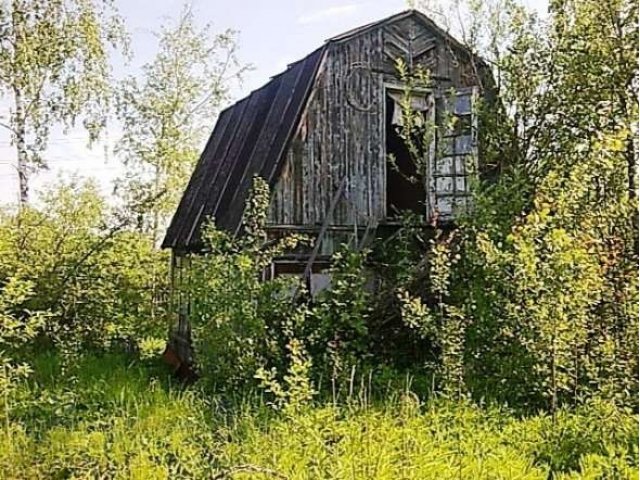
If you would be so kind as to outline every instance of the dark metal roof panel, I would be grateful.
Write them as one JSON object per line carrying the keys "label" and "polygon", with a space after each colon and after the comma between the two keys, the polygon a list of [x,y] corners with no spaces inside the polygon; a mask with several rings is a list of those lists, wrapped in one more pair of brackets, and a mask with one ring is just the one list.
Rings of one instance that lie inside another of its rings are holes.
{"label": "dark metal roof panel", "polygon": [[234,194],[219,215],[220,226],[236,233],[241,223],[245,200],[249,192],[254,175],[259,175],[267,181],[272,188],[275,184],[277,173],[281,167],[290,140],[293,136],[320,63],[324,49],[319,49],[302,61],[292,66],[299,74],[282,79],[281,87],[278,91],[263,128],[252,152],[251,161],[247,163]]}
{"label": "dark metal roof panel", "polygon": [[[175,214],[163,243],[163,247],[186,249],[187,245],[186,239],[193,235],[197,219],[201,216],[209,190],[216,179],[228,148],[233,138],[240,119],[248,102],[248,97],[241,100],[225,111],[223,116],[228,117],[224,124],[219,126],[222,121],[222,115],[217,123],[210,141],[212,148],[206,149],[201,156],[200,162],[194,171],[192,177]],[[170,231],[174,233],[170,236]]]}
{"label": "dark metal roof panel", "polygon": [[276,76],[264,86],[230,107],[222,113],[194,171],[165,237],[162,247],[183,250],[196,250],[201,248],[200,229],[206,218],[215,217],[217,225],[234,233],[240,223],[246,197],[254,173],[271,172],[267,179],[271,184],[279,165],[306,102],[325,48],[322,47],[301,60],[289,66],[285,72]]}
{"label": "dark metal roof panel", "polygon": [[[245,162],[241,178],[238,183],[238,187],[232,193],[231,197],[225,204],[228,208],[224,210],[225,214],[218,218],[220,226],[229,230],[235,230],[240,222],[244,206],[244,200],[251,185],[253,176],[260,173],[264,164],[267,160],[271,147],[276,140],[277,134],[281,127],[282,123],[290,123],[283,119],[292,97],[291,93],[300,77],[299,73],[297,76],[289,75],[279,77],[279,87],[267,116],[264,126],[257,140],[254,144],[250,162]],[[301,73],[303,68],[298,69]]]}
{"label": "dark metal roof panel", "polygon": [[[226,128],[232,115],[229,108],[220,113],[218,120],[212,133],[197,163],[184,193],[177,208],[177,212],[189,212],[193,207],[193,203],[204,180],[206,168],[205,164],[210,155],[217,147],[223,137]],[[186,220],[186,216],[174,215],[166,233],[162,246],[164,248],[169,248],[174,247],[180,231]]]}
{"label": "dark metal roof panel", "polygon": [[[214,218],[218,221],[218,215],[225,212],[223,202],[236,187],[239,173],[250,159],[248,151],[254,146],[258,132],[262,129],[265,119],[267,110],[273,97],[272,90],[277,86],[278,80],[269,83],[265,86],[251,94],[246,108],[240,120],[230,147],[221,163],[220,171],[208,192],[202,213],[196,220],[194,224],[195,228],[194,232],[199,232],[204,221],[208,218]],[[199,238],[192,234],[186,238],[186,244],[198,243]]]}

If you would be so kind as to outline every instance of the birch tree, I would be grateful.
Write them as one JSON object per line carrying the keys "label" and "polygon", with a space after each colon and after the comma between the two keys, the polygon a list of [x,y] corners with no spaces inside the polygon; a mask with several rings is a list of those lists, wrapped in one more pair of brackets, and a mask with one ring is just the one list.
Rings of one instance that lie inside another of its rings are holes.
{"label": "birch tree", "polygon": [[137,205],[140,198],[157,198],[156,202],[146,211],[133,210],[129,213],[136,217],[140,229],[151,233],[155,242],[166,218],[174,210],[195,163],[204,138],[212,130],[218,110],[229,99],[231,87],[239,82],[248,67],[240,63],[237,56],[237,32],[229,29],[216,34],[211,25],[197,26],[193,10],[186,4],[177,21],[164,25],[157,34],[160,49],[154,59],[143,66],[141,78],[130,77],[124,81],[118,109],[124,132],[118,148],[127,168],[127,173],[121,178],[117,189],[127,205]]}
{"label": "birch tree", "polygon": [[111,0],[0,0],[0,96],[10,104],[10,112],[0,116],[0,126],[9,132],[15,148],[19,181],[20,205],[26,204],[29,199],[29,180],[32,175],[48,165],[44,154],[52,125],[59,123],[70,129],[79,119],[88,133],[90,141],[96,140],[105,126],[111,91],[109,58],[110,50],[116,49],[126,51],[127,40],[122,21]]}

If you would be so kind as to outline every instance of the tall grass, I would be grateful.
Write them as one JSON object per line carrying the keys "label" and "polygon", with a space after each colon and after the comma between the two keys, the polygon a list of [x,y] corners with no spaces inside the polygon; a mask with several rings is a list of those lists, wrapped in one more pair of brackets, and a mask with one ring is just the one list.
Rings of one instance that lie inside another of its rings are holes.
{"label": "tall grass", "polygon": [[44,356],[37,360],[35,374],[15,392],[5,410],[0,447],[0,479],[74,478],[157,479],[169,478],[302,479],[518,479],[637,478],[637,417],[603,403],[594,403],[573,412],[561,411],[555,419],[544,414],[519,417],[506,409],[438,399],[423,402],[406,388],[382,402],[369,402],[366,392],[351,385],[352,397],[276,412],[255,393],[224,400],[196,388],[184,389],[174,384],[155,366],[130,363],[118,356],[87,357],[65,370],[56,357]]}

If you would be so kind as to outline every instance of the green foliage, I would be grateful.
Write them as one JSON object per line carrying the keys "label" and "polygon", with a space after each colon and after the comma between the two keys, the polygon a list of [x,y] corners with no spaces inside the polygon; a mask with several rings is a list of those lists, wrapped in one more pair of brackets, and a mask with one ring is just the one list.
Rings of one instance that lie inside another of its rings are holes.
{"label": "green foliage", "polygon": [[439,353],[435,366],[430,367],[439,373],[441,387],[444,392],[461,396],[465,388],[464,379],[464,358],[465,346],[464,342],[467,322],[464,311],[449,302],[453,268],[461,256],[452,254],[450,244],[454,235],[441,234],[431,240],[431,247],[427,254],[428,262],[428,294],[423,298],[412,295],[402,285],[398,289],[398,298],[403,321],[421,337],[428,339],[430,343]]}
{"label": "green foliage", "polygon": [[35,370],[29,382],[19,382],[14,397],[30,399],[12,410],[0,429],[0,477],[5,478],[237,478],[360,478],[364,479],[495,478],[515,479],[634,478],[637,474],[637,417],[606,402],[593,402],[574,411],[560,410],[555,418],[542,414],[519,418],[503,408],[475,406],[466,402],[435,401],[424,403],[409,391],[396,392],[380,404],[332,404],[274,412],[254,397],[226,401],[199,390],[186,391],[172,387],[150,369],[119,356],[83,357],[61,378],[60,359],[49,355],[34,359]]}
{"label": "green foliage", "polygon": [[450,239],[436,232],[436,241],[399,285],[398,299],[406,327],[432,343],[438,354],[436,361],[445,390],[469,391],[478,398],[491,397],[516,405],[557,410],[560,404],[577,404],[599,394],[625,405],[636,405],[638,334],[636,148],[631,134],[637,129],[637,93],[628,87],[637,81],[637,58],[629,53],[637,49],[637,1],[606,3],[590,1],[552,3],[549,23],[544,23],[511,1],[498,1],[457,3],[458,13],[470,14],[464,41],[490,58],[497,84],[484,84],[487,101],[479,109],[482,157],[481,177],[474,187],[474,209],[469,215],[457,217],[458,229]]}
{"label": "green foliage", "polygon": [[369,315],[371,311],[371,295],[367,289],[368,276],[363,264],[368,252],[357,252],[344,247],[332,257],[332,266],[328,272],[331,276],[331,286],[320,294],[314,301],[306,315],[304,336],[314,357],[316,368],[316,376],[324,375],[335,381],[343,380],[351,373],[351,369],[363,364],[370,355],[370,338],[368,328]]}
{"label": "green foliage", "polygon": [[[619,478],[633,478],[636,447],[631,444],[637,436],[630,417],[618,418],[629,429],[610,440],[606,432],[589,431],[583,444],[571,443],[570,436],[577,425],[588,425],[601,419],[597,410],[586,410],[578,414],[566,414],[561,418],[558,437],[548,435],[553,419],[545,416],[517,419],[499,409],[488,408],[484,410],[464,404],[436,403],[422,406],[411,396],[376,408],[322,408],[306,412],[293,419],[274,421],[262,428],[258,423],[236,441],[244,443],[226,446],[227,455],[237,459],[243,464],[258,465],[289,478],[360,478],[364,479],[409,478],[423,479],[450,478],[528,478],[532,479],[563,478],[565,474],[580,478],[580,464],[588,471],[619,471]],[[587,466],[599,464],[599,469]],[[554,458],[547,456],[552,451]],[[554,443],[561,439],[565,443]]]}
{"label": "green foliage", "polygon": [[127,41],[122,22],[112,0],[53,0],[44,2],[37,0],[3,0],[0,4],[0,36],[3,40],[0,44],[0,95],[10,95],[12,103],[11,115],[0,124],[11,133],[16,152],[22,205],[28,200],[28,179],[32,173],[46,166],[46,159],[41,155],[47,145],[51,125],[61,122],[69,129],[80,117],[91,140],[95,140],[104,128],[112,94],[109,61],[109,49],[126,49]]}
{"label": "green foliage", "polygon": [[42,194],[43,206],[24,208],[16,213],[4,212],[0,222],[0,296],[6,317],[4,332],[18,331],[25,341],[11,340],[11,348],[25,358],[30,351],[49,346],[75,351],[82,347],[107,348],[115,342],[124,340],[136,342],[151,337],[164,337],[166,328],[162,295],[166,291],[167,259],[165,254],[154,250],[150,239],[126,229],[126,224],[114,218],[92,182],[73,181],[55,186]]}
{"label": "green foliage", "polygon": [[263,179],[255,177],[251,194],[248,199],[242,223],[243,235],[234,238],[210,225],[204,232],[205,252],[187,257],[188,268],[178,289],[182,298],[188,299],[188,316],[192,331],[196,362],[204,382],[226,390],[249,385],[257,379],[275,399],[274,404],[279,408],[306,403],[313,395],[312,381],[325,377],[339,384],[348,377],[352,369],[363,365],[370,356],[370,341],[367,324],[371,306],[364,266],[365,252],[355,252],[345,248],[335,255],[331,270],[331,287],[306,306],[299,278],[282,277],[266,280],[261,275],[278,255],[293,251],[306,239],[292,235],[280,238],[268,238],[265,228],[269,203],[269,187]]}
{"label": "green foliage", "polygon": [[[192,7],[187,4],[176,22],[162,27],[158,35],[158,51],[154,59],[142,67],[143,78],[130,77],[123,82],[118,100],[118,115],[123,125],[124,134],[118,147],[123,156],[127,170],[119,185],[120,193],[140,229],[151,233],[156,242],[169,215],[174,212],[188,179],[194,167],[205,136],[210,133],[212,122],[223,104],[229,100],[231,87],[240,80],[249,67],[240,64],[237,55],[237,32],[229,30],[214,34],[211,24],[198,28]],[[140,209],[140,199],[155,198],[153,205]]]}
{"label": "green foliage", "polygon": [[36,358],[36,364],[47,366],[47,372],[35,370],[33,381],[20,385],[29,400],[13,410],[9,421],[3,429],[0,444],[0,477],[5,478],[176,478],[204,478],[216,471],[211,451],[215,440],[208,424],[207,403],[192,392],[171,391],[139,366],[128,366],[125,358],[116,356],[80,358],[63,379],[59,367],[50,367],[57,364],[55,357]]}
{"label": "green foliage", "polygon": [[[456,229],[404,215],[404,227],[373,245],[371,253],[342,249],[333,258],[331,288],[311,301],[297,279],[262,279],[274,258],[296,249],[304,240],[294,236],[279,238],[267,235],[269,185],[256,177],[238,237],[207,227],[203,255],[187,255],[176,297],[188,299],[196,358],[204,381],[190,390],[174,388],[152,362],[164,345],[166,256],[154,249],[163,203],[127,202],[125,214],[113,212],[91,183],[62,184],[42,196],[42,205],[3,212],[0,221],[0,478],[529,478],[534,479],[637,478],[637,404],[638,332],[638,235],[635,161],[637,121],[637,2],[554,1],[546,25],[509,0],[469,3],[470,24],[465,41],[489,54],[497,84],[483,86],[501,101],[479,104],[483,159],[471,214],[457,217]],[[193,160],[202,125],[227,95],[226,72],[236,77],[243,69],[235,63],[235,37],[231,32],[211,37],[193,26],[193,14],[187,9],[176,28],[162,31],[160,52],[141,86],[130,79],[120,107],[126,126],[124,149],[144,175],[127,186],[129,196],[154,200],[163,191],[176,192]],[[105,29],[95,4],[51,2],[37,6],[35,16],[12,15],[0,28],[11,30],[19,41],[14,51],[0,53],[0,76],[24,59],[36,75],[53,69],[64,80],[69,69],[85,67],[87,85],[63,80],[68,110],[53,115],[34,88],[41,85],[50,102],[59,84],[20,84],[32,97],[37,135],[33,146],[25,146],[25,112],[12,119],[24,166],[26,148],[36,153],[46,138],[45,120],[73,119],[86,105],[105,106],[83,90],[95,80],[98,98],[102,93]],[[455,118],[439,118],[438,126],[412,116],[408,92],[402,105],[406,118],[401,132],[422,175],[427,173],[424,153],[441,131],[455,128]],[[60,36],[42,12],[66,16],[86,46]],[[412,88],[430,87],[429,74],[399,63],[400,77]],[[56,48],[93,54],[88,64],[46,62],[61,54]],[[414,377],[398,373],[407,366],[431,397],[426,403],[409,388]],[[135,343],[138,359],[105,353],[124,343]],[[376,295],[370,293],[369,269],[378,273]],[[206,42],[224,58],[204,55]],[[33,30],[33,46],[24,38],[26,26]]]}
{"label": "green foliage", "polygon": [[290,363],[288,370],[283,379],[282,384],[278,381],[278,373],[275,368],[268,370],[260,367],[256,373],[256,377],[261,383],[261,387],[268,393],[273,395],[275,400],[273,404],[276,408],[283,409],[288,413],[294,413],[308,404],[316,393],[311,385],[310,374],[311,362],[301,342],[294,337],[287,346],[289,351]]}
{"label": "green foliage", "polygon": [[0,417],[6,417],[14,398],[14,394],[21,380],[28,377],[31,372],[30,366],[24,362],[16,361],[15,356],[25,349],[41,330],[48,316],[48,312],[40,311],[21,311],[17,307],[23,304],[27,299],[33,295],[33,285],[26,281],[10,278],[5,285],[0,296],[0,390],[3,394],[1,400],[3,408]]}
{"label": "green foliage", "polygon": [[2,296],[0,296],[0,310],[1,330],[0,344],[5,348],[14,349],[19,348],[23,348],[25,344],[34,339],[42,329],[48,315],[46,311],[28,311],[20,310],[19,306],[24,305],[34,294],[34,290],[33,283],[13,277],[8,278],[2,290]]}
{"label": "green foliage", "polygon": [[[405,87],[402,93],[400,105],[403,122],[402,126],[398,128],[398,134],[407,147],[409,155],[416,168],[417,177],[407,178],[411,183],[422,182],[427,178],[429,166],[427,162],[428,158],[427,152],[435,142],[435,124],[432,119],[424,117],[422,112],[413,111],[413,97],[418,89],[429,89],[433,87],[433,83],[431,79],[431,72],[419,65],[414,68],[409,66],[402,57],[395,61],[396,74]],[[399,171],[394,158],[389,159],[392,167]]]}
{"label": "green foliage", "polygon": [[252,381],[258,368],[264,366],[284,371],[287,344],[296,332],[296,307],[291,301],[291,294],[298,284],[283,278],[263,282],[260,275],[277,255],[294,249],[302,239],[293,235],[268,242],[264,230],[269,198],[267,184],[257,176],[247,204],[243,223],[245,235],[235,239],[210,225],[203,234],[206,249],[205,253],[189,256],[188,281],[178,286],[183,297],[189,299],[189,318],[192,328],[197,363],[205,379],[221,388],[230,387]]}
{"label": "green foliage", "polygon": [[[546,85],[532,92],[513,91],[519,101],[537,105],[528,112],[515,105],[518,115],[536,128],[525,129],[527,145],[520,145],[522,154],[496,186],[478,191],[480,216],[467,219],[464,268],[477,283],[471,298],[460,290],[459,297],[468,311],[475,307],[470,378],[496,378],[486,389],[501,392],[500,384],[510,387],[502,395],[535,401],[536,395],[554,410],[559,402],[578,402],[598,392],[628,405],[637,390],[634,372],[637,368],[637,222],[637,199],[629,189],[634,183],[635,167],[630,168],[629,157],[635,155],[630,135],[635,121],[626,84],[634,76],[637,62],[624,56],[638,40],[627,3],[605,4],[586,1],[576,3],[573,9],[553,10],[550,30],[520,28],[516,42],[520,49],[505,57],[501,67],[506,78],[516,79],[522,76],[520,57],[534,47],[545,51],[535,64],[537,80]],[[521,178],[526,171],[529,186],[522,190],[516,203],[522,210],[509,209],[511,222],[491,222],[491,212],[503,210],[503,193],[517,198],[520,181],[509,187],[509,180]],[[615,81],[602,90],[602,69],[610,68],[604,52],[621,57],[611,74]],[[601,27],[593,28],[605,14],[610,20]],[[606,102],[612,117],[596,106]],[[526,40],[542,33],[544,42]],[[602,42],[603,28],[608,41]]]}

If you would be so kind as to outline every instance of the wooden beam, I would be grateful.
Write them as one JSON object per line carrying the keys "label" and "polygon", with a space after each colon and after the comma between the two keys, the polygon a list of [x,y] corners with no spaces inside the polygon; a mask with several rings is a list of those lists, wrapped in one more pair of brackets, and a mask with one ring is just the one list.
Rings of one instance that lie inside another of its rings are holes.
{"label": "wooden beam", "polygon": [[[326,213],[322,227],[315,242],[313,250],[305,268],[302,279],[303,283],[306,281],[311,272],[314,261],[318,254],[322,240],[327,230],[337,204],[345,189],[347,182],[347,176],[345,175],[342,180],[332,199],[329,209]],[[299,292],[299,285],[296,289],[292,298],[292,302],[295,301]]]}

